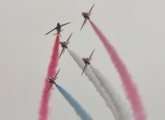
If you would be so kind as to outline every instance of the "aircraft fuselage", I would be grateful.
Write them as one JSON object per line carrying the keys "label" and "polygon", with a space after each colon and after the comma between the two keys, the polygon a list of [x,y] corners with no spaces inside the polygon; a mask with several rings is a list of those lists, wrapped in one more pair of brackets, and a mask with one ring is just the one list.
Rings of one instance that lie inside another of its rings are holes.
{"label": "aircraft fuselage", "polygon": [[90,18],[88,13],[87,12],[83,12],[82,14],[84,18],[89,20]]}
{"label": "aircraft fuselage", "polygon": [[60,33],[61,31],[61,27],[60,23],[57,23],[57,27],[56,30],[57,28],[57,33]]}
{"label": "aircraft fuselage", "polygon": [[90,65],[90,60],[87,58],[83,58],[84,63]]}
{"label": "aircraft fuselage", "polygon": [[48,79],[50,83],[56,84],[55,83],[52,77],[49,77]]}
{"label": "aircraft fuselage", "polygon": [[61,47],[66,48],[68,48],[66,42],[60,42],[61,46]]}

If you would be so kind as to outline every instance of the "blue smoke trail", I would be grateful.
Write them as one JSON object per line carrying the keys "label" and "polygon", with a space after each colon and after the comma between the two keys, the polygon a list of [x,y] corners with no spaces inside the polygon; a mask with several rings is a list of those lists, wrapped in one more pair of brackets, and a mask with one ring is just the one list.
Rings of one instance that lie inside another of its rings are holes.
{"label": "blue smoke trail", "polygon": [[79,115],[82,120],[93,120],[90,116],[82,107],[68,92],[60,86],[56,84],[55,85],[60,92],[65,98],[74,109],[76,111],[77,115]]}

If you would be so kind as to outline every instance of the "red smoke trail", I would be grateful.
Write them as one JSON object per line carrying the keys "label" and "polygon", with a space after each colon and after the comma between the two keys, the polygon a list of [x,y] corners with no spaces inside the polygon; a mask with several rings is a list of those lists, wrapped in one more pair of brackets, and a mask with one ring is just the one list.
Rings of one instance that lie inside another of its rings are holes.
{"label": "red smoke trail", "polygon": [[134,116],[136,119],[137,120],[146,120],[146,115],[145,113],[143,104],[140,98],[140,96],[137,89],[136,85],[134,84],[132,79],[126,67],[122,61],[119,57],[116,51],[112,45],[110,44],[108,40],[103,34],[96,26],[91,20],[90,23],[96,33],[104,45],[111,58],[111,59],[117,70],[119,74],[122,81],[122,83],[124,87],[124,89],[126,93],[127,99],[130,101]]}
{"label": "red smoke trail", "polygon": [[49,85],[49,81],[48,83],[47,77],[49,76],[51,77],[55,75],[57,66],[58,64],[59,48],[59,43],[60,39],[59,38],[59,34],[57,34],[53,49],[52,53],[51,60],[48,67],[47,76],[45,79],[45,83],[44,88],[42,94],[41,105],[39,111],[39,120],[48,120],[49,107],[48,105],[51,93],[51,88],[50,90],[47,95],[46,92],[47,92]]}

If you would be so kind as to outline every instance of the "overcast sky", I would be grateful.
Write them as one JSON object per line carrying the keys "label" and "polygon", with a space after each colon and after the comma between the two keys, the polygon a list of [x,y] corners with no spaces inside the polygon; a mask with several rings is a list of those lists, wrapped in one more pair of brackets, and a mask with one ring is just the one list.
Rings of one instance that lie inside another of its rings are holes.
{"label": "overcast sky", "polygon": [[[164,0],[120,0],[116,1],[110,0],[89,0],[78,1],[76,0],[60,0],[50,0],[46,1],[36,0],[30,0],[26,1],[22,0],[0,0],[0,56],[1,54],[0,64],[0,120],[22,120],[38,120],[38,112],[41,99],[41,95],[45,79],[55,37],[50,34],[45,37],[45,33],[55,27],[58,21],[62,24],[66,22],[70,22],[72,23],[64,27],[61,41],[65,41],[72,31],[73,34],[70,40],[69,48],[77,53],[82,57],[88,57],[93,49],[95,48],[95,52],[91,63],[103,73],[115,87],[125,101],[126,101],[122,86],[121,81],[117,72],[109,58],[107,53],[99,39],[88,22],[80,32],[80,28],[84,20],[81,14],[84,11],[88,11],[95,2],[95,5],[92,11],[91,19],[102,31],[116,49],[119,55],[126,65],[138,88],[148,116],[148,120],[164,120],[165,96],[164,92],[165,90],[165,71],[165,53],[165,13]],[[108,120],[113,119],[112,113],[106,106],[104,101],[96,91],[94,87],[90,82],[85,75],[81,76],[81,70],[71,57],[67,51],[65,53],[60,59],[58,68],[61,68],[58,78],[57,83],[67,90],[90,114],[94,120]],[[49,116],[50,120],[69,120],[80,120],[73,109],[62,96],[56,88],[53,92],[49,105],[51,109]]]}

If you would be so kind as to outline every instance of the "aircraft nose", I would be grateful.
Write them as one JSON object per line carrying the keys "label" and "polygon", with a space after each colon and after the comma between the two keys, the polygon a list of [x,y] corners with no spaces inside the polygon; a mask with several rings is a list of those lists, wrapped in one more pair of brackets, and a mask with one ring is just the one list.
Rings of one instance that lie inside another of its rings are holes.
{"label": "aircraft nose", "polygon": [[84,12],[82,12],[82,16],[84,16]]}

